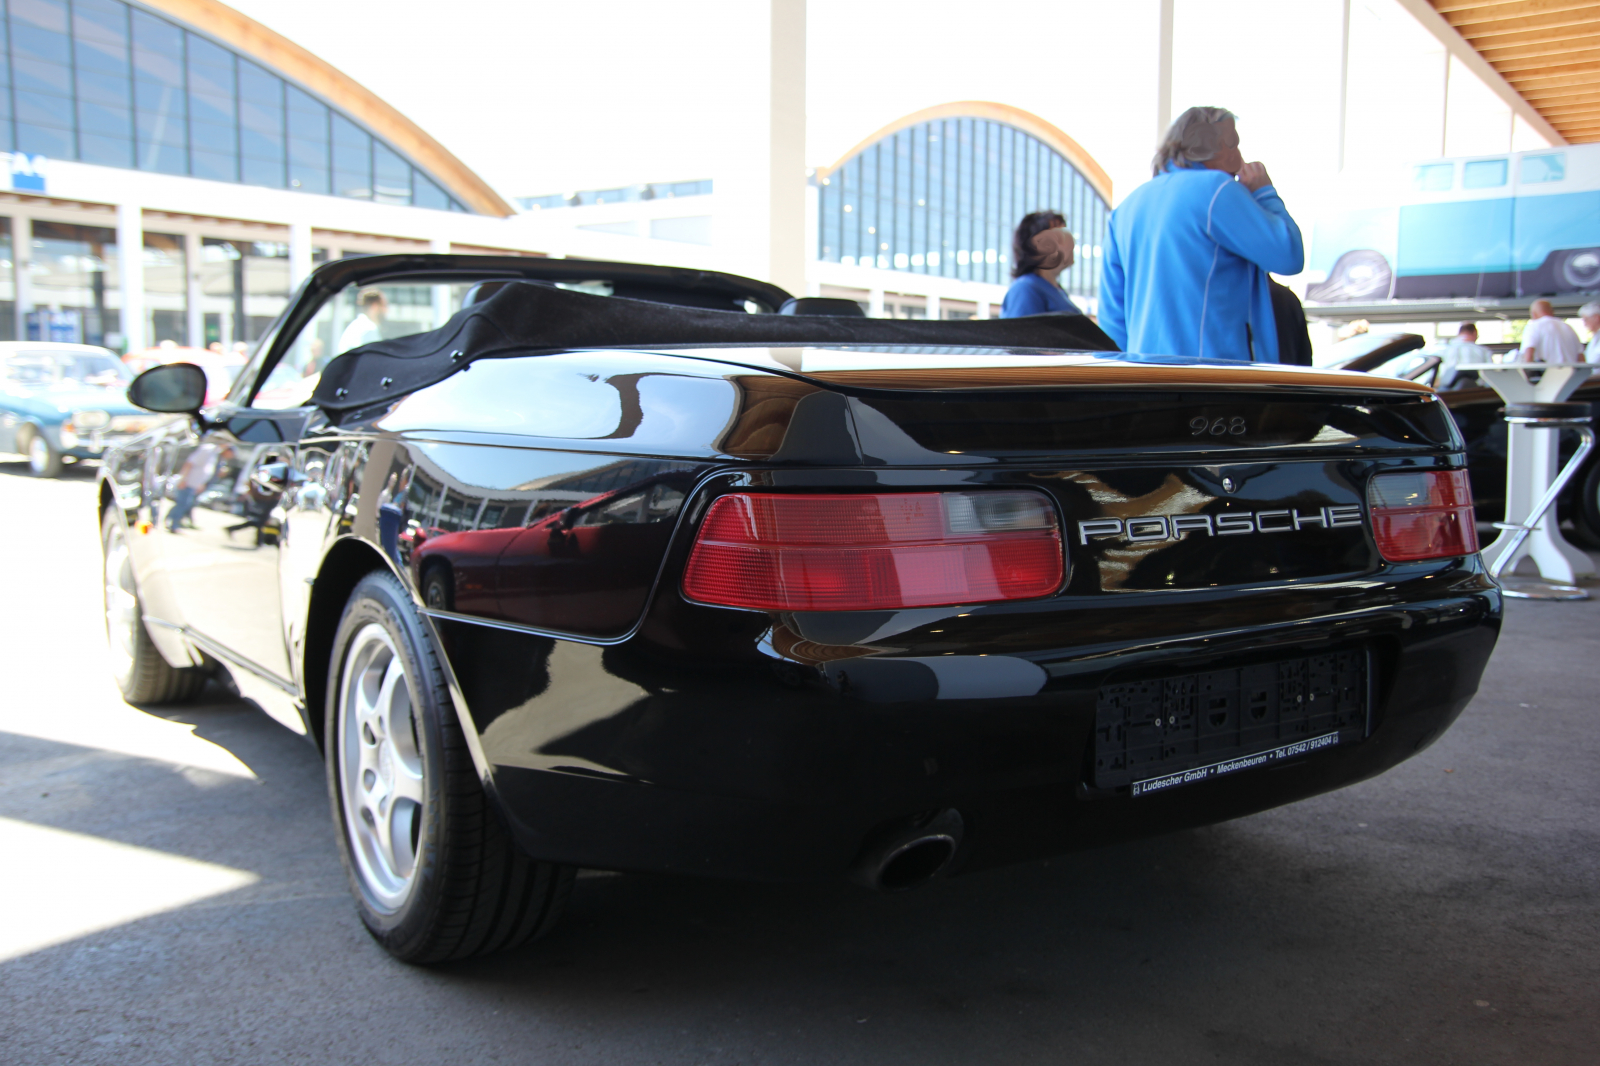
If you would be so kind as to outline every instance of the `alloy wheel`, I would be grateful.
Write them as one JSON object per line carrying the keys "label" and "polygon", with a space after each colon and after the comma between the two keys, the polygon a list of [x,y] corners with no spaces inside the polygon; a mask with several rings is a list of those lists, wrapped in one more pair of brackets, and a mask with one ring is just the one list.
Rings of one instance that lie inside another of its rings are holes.
{"label": "alloy wheel", "polygon": [[27,451],[30,469],[35,475],[42,475],[47,472],[51,464],[51,450],[48,442],[40,433],[36,432],[30,438]]}
{"label": "alloy wheel", "polygon": [[414,885],[423,812],[424,768],[417,737],[418,726],[410,681],[392,638],[384,627],[372,622],[356,633],[346,656],[338,696],[337,761],[343,820],[360,881],[374,909],[392,914],[404,904]]}

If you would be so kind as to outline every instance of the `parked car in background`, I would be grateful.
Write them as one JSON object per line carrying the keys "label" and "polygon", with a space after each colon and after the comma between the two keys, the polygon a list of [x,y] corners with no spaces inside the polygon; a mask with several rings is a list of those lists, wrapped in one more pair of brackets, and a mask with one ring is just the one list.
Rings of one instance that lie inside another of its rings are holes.
{"label": "parked car in background", "polygon": [[[1474,371],[1457,375],[1450,388],[1439,392],[1465,439],[1477,520],[1484,523],[1499,521],[1504,517],[1506,480],[1507,430],[1503,415],[1504,401],[1494,390],[1480,383]],[[1438,356],[1429,353],[1420,335],[1401,333],[1366,333],[1332,346],[1319,356],[1317,364],[1432,383],[1441,361]],[[1573,543],[1592,550],[1600,550],[1600,453],[1591,457],[1568,484],[1557,504],[1557,514],[1565,536]],[[1570,400],[1600,405],[1600,378],[1592,378],[1580,385]],[[1561,458],[1564,463],[1576,449],[1576,435],[1564,432],[1561,441]]]}
{"label": "parked car in background", "polygon": [[179,362],[187,362],[198,366],[205,372],[208,384],[207,403],[217,403],[226,395],[247,359],[240,353],[185,347],[165,342],[160,345],[124,355],[123,360],[136,375],[155,365]]}
{"label": "parked car in background", "polygon": [[98,459],[107,448],[168,419],[137,408],[126,400],[125,391],[134,376],[126,365],[111,351],[97,346],[29,341],[0,343],[0,452],[25,454],[33,474],[50,478],[59,474],[65,460]]}
{"label": "parked car in background", "polygon": [[1600,143],[1513,153],[1416,162],[1399,182],[1355,184],[1353,199],[1314,221],[1306,267],[1326,278],[1307,287],[1309,303],[1365,302],[1390,299],[1519,298],[1600,290]]}
{"label": "parked car in background", "polygon": [[[845,878],[879,889],[1242,816],[1379,775],[1437,740],[1471,699],[1500,628],[1501,594],[1478,558],[1461,438],[1435,393],[1417,382],[1337,371],[1125,356],[1084,316],[916,322],[850,317],[757,281],[699,271],[554,259],[397,255],[344,259],[316,268],[223,403],[206,408],[199,370],[179,364],[149,369],[129,391],[153,408],[189,417],[125,443],[101,465],[100,512],[111,668],[130,701],[182,700],[217,672],[323,751],[338,842],[362,922],[395,957],[428,963],[512,947],[552,928],[579,866],[785,882]],[[420,312],[407,331],[320,357],[317,347],[369,286]]]}

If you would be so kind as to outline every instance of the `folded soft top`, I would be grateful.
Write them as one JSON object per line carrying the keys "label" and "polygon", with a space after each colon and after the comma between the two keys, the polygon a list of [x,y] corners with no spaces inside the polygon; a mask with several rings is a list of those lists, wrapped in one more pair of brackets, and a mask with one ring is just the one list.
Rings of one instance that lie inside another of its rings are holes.
{"label": "folded soft top", "polygon": [[324,369],[312,400],[327,410],[349,410],[390,399],[440,381],[477,359],[584,348],[649,348],[695,346],[743,346],[836,345],[989,347],[1113,351],[1116,345],[1090,319],[1081,315],[1046,315],[1013,319],[934,321],[744,314],[585,294],[534,283],[512,281],[486,300],[466,307],[435,331],[371,343],[337,356]]}

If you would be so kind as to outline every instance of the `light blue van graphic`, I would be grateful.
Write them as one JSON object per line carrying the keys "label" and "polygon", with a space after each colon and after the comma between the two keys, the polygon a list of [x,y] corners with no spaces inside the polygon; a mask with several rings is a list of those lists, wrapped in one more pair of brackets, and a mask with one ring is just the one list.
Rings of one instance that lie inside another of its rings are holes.
{"label": "light blue van graphic", "polygon": [[1386,201],[1355,205],[1318,220],[1313,229],[1308,269],[1324,273],[1327,280],[1308,287],[1309,301],[1328,303],[1390,299],[1513,298],[1600,291],[1600,144],[1491,156],[1429,160],[1410,167],[1407,186],[1372,199]]}

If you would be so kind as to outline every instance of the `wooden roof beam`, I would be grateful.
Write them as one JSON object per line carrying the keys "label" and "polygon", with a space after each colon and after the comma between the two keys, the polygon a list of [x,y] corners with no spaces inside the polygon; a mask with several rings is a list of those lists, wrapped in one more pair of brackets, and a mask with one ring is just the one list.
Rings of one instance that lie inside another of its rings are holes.
{"label": "wooden roof beam", "polygon": [[[1472,46],[1428,0],[1397,0],[1400,4],[1456,58],[1509,106],[1512,112],[1552,143],[1566,143],[1566,138],[1550,123],[1485,59]],[[1524,4],[1556,3],[1560,0],[1518,0]]]}

